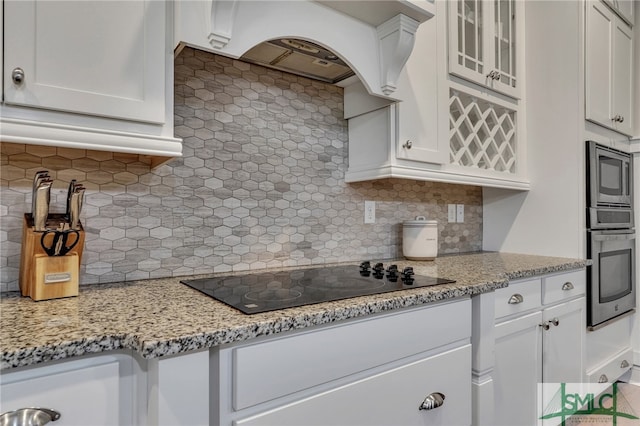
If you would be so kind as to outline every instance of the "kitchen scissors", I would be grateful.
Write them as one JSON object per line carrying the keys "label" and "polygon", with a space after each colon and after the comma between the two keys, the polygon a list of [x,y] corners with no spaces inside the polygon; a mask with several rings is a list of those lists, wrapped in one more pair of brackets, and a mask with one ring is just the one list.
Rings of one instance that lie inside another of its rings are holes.
{"label": "kitchen scissors", "polygon": [[80,239],[80,233],[76,230],[47,230],[42,234],[41,241],[41,245],[48,256],[63,256],[68,253],[76,246]]}

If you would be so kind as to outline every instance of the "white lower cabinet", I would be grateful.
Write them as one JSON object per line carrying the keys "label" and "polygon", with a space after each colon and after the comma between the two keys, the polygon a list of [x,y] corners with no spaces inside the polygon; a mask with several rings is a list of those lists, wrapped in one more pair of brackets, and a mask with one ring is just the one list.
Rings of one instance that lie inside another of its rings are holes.
{"label": "white lower cabinet", "polygon": [[55,424],[60,426],[69,425],[85,426],[130,425],[137,424],[134,420],[134,383],[132,369],[132,357],[123,355],[102,355],[7,372],[0,375],[0,413],[26,408],[37,407],[55,410],[61,415]]}
{"label": "white lower cabinet", "polygon": [[[543,345],[542,350],[543,372],[543,383],[578,383],[583,381],[583,349],[585,333],[585,297],[580,298],[543,310]],[[545,329],[548,322],[549,330]]]}
{"label": "white lower cabinet", "polygon": [[537,385],[541,380],[541,359],[542,337],[540,326],[542,315],[540,311],[505,321],[495,326],[495,366],[493,378],[495,382],[495,425],[513,426],[518,425],[533,425],[537,414],[535,401],[537,393]]}
{"label": "white lower cabinet", "polygon": [[[470,345],[459,348],[378,374],[245,419],[238,420],[235,424],[244,426],[273,425],[403,425],[435,424],[450,425],[458,425],[469,424],[470,403],[470,392],[469,369],[455,368],[469,363],[471,350]],[[418,410],[424,399],[437,392],[445,396],[443,406],[426,410]]]}
{"label": "white lower cabinet", "polygon": [[471,424],[471,304],[469,299],[418,307],[293,333],[253,343],[232,345],[213,352],[211,367],[213,387],[210,423],[224,425],[459,425]]}
{"label": "white lower cabinet", "polygon": [[[496,292],[495,363],[493,372],[495,425],[535,425],[541,412],[540,404],[550,398],[538,394],[538,383],[579,383],[584,381],[584,345],[586,329],[585,312],[585,271],[581,271],[551,275],[536,279],[512,283],[507,287]],[[529,309],[500,316],[505,305],[514,311],[518,306],[530,304]],[[565,293],[564,297],[558,294],[558,290]]]}

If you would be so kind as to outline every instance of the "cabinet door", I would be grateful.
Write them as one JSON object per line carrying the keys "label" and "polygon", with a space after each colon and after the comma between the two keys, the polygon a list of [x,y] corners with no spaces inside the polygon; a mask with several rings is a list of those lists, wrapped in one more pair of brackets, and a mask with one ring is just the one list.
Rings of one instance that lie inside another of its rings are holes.
{"label": "cabinet door", "polygon": [[524,316],[497,324],[495,328],[495,366],[493,375],[495,394],[495,425],[507,425],[512,426],[536,424],[537,411],[535,402],[537,397],[537,386],[541,381],[541,329],[542,313],[538,311]]}
{"label": "cabinet door", "polygon": [[425,163],[440,164],[444,164],[448,162],[448,145],[439,139],[435,130],[435,122],[430,126],[428,122],[428,118],[421,116],[422,109],[412,108],[410,99],[395,105],[396,118],[397,122],[396,126],[398,135],[396,139],[396,155],[398,159],[417,161]]}
{"label": "cabinet door", "polygon": [[13,380],[11,376],[3,378],[1,388],[1,405],[0,412],[14,411],[21,408],[36,407],[50,408],[61,413],[60,420],[54,424],[58,425],[97,426],[101,425],[130,424],[131,420],[127,421],[120,418],[119,391],[119,366],[116,360],[105,364],[72,369],[51,373],[48,368],[40,375],[39,370],[45,367],[31,371],[31,376],[23,379]]}
{"label": "cabinet door", "polygon": [[581,298],[543,310],[543,322],[549,322],[549,329],[543,332],[543,382],[548,383],[579,383],[583,381],[583,349],[586,330],[585,305],[585,297]]}
{"label": "cabinet door", "polygon": [[[4,101],[10,104],[157,123],[164,123],[165,35],[165,3],[157,1],[44,1],[24,0],[4,2],[5,25],[4,32]],[[24,72],[23,82],[16,83],[12,75],[20,69]]]}
{"label": "cabinet door", "polygon": [[591,1],[587,3],[586,26],[585,83],[585,113],[586,119],[628,135],[633,135],[633,101],[632,94],[634,82],[633,63],[633,36],[630,28],[607,7],[601,2]]}
{"label": "cabinet door", "polygon": [[395,109],[397,119],[396,158],[438,164],[449,163],[449,146],[447,141],[438,137],[438,80],[437,76],[440,69],[446,72],[446,67],[433,58],[446,55],[444,48],[441,52],[438,42],[435,19],[421,25],[416,32],[414,51],[420,54],[411,55],[398,79],[396,96],[403,101],[396,104]]}
{"label": "cabinet door", "polygon": [[[235,422],[237,426],[272,425],[404,425],[469,425],[471,421],[471,346],[467,345],[462,347],[369,377],[364,379],[258,415]],[[418,410],[426,396],[435,392],[442,393],[445,397],[443,405],[429,410]]]}
{"label": "cabinet door", "polygon": [[457,0],[449,3],[449,71],[453,74],[514,97],[519,98],[519,82],[516,78],[520,71],[517,65],[517,52],[520,28],[518,24],[523,18],[523,3],[515,0]]}
{"label": "cabinet door", "polygon": [[586,20],[586,43],[585,66],[585,87],[586,119],[608,126],[612,126],[612,110],[613,106],[612,93],[613,65],[613,47],[614,16],[602,3],[590,1],[586,3],[587,7]]}
{"label": "cabinet door", "polygon": [[633,135],[633,96],[632,98],[634,76],[639,75],[633,73],[633,44],[632,40],[633,36],[631,30],[625,23],[616,18],[614,27],[613,44],[613,117],[619,116],[621,121],[614,121],[615,128],[622,133],[629,135]]}
{"label": "cabinet door", "polygon": [[513,0],[497,0],[493,2],[493,13],[495,26],[492,27],[489,49],[494,51],[494,70],[497,74],[495,79],[490,79],[491,88],[512,96],[518,97],[518,90],[520,82],[518,78],[519,71],[516,66],[517,40],[518,22],[522,22],[522,11],[524,3]]}
{"label": "cabinet door", "polygon": [[449,72],[484,85],[489,84],[487,75],[493,66],[491,52],[485,49],[486,44],[485,40],[489,38],[486,17],[490,12],[486,9],[492,4],[482,0],[456,0],[449,3]]}

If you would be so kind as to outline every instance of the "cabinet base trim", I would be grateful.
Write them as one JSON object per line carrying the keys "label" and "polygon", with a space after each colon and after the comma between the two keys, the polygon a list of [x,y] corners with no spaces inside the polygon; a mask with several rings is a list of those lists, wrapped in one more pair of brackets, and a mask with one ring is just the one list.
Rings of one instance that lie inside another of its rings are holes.
{"label": "cabinet base trim", "polygon": [[144,134],[98,129],[50,123],[8,118],[1,118],[0,123],[0,141],[6,142],[43,145],[70,148],[119,152],[164,157],[177,157],[182,156],[182,140],[178,138],[148,135]]}
{"label": "cabinet base trim", "polygon": [[523,180],[517,180],[501,179],[492,177],[472,175],[468,175],[441,170],[426,170],[423,168],[418,168],[391,166],[387,166],[377,169],[348,170],[345,176],[345,182],[349,183],[363,181],[387,178],[394,178],[418,180],[470,185],[520,190],[527,191],[530,189],[530,182]]}

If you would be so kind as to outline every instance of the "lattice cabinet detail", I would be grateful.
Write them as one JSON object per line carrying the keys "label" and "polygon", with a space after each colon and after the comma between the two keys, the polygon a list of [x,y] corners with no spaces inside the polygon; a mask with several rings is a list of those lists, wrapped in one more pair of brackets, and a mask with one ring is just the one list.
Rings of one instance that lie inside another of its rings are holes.
{"label": "lattice cabinet detail", "polygon": [[450,158],[451,164],[513,174],[515,174],[517,165],[516,111],[475,97],[451,88],[449,99],[449,125]]}

